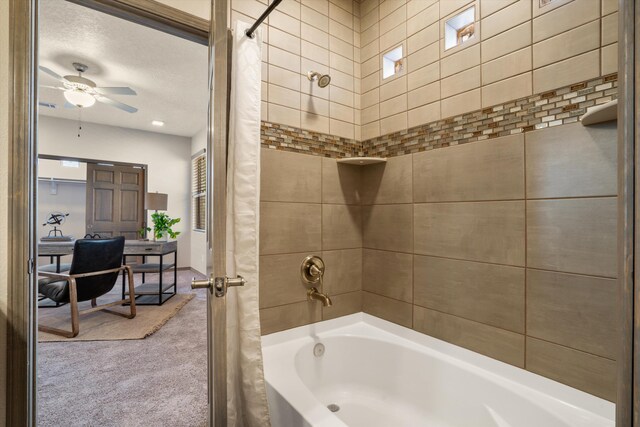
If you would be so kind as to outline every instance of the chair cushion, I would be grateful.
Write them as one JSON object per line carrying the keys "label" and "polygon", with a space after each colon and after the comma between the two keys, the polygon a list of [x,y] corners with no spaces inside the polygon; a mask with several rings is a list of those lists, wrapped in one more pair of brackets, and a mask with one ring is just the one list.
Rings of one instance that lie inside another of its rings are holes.
{"label": "chair cushion", "polygon": [[43,278],[38,280],[38,289],[39,293],[52,300],[58,303],[65,303],[69,302],[69,291],[68,284],[66,280],[60,280],[57,278]]}
{"label": "chair cushion", "polygon": [[[46,272],[56,272],[56,264],[49,264],[47,265],[39,266],[37,271]],[[61,263],[60,266],[60,272],[65,272],[70,270],[71,264],[69,263]]]}

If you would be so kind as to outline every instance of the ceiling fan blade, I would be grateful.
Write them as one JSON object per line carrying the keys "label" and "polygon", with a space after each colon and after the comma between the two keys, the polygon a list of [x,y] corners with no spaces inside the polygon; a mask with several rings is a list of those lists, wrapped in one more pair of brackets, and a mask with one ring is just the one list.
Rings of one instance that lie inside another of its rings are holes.
{"label": "ceiling fan blade", "polygon": [[56,73],[50,69],[46,67],[42,66],[39,66],[40,71],[41,71],[62,82],[66,82],[66,79]]}
{"label": "ceiling fan blade", "polygon": [[73,108],[79,108],[76,105],[72,104],[67,101],[66,101],[64,105],[64,108],[70,109]]}
{"label": "ceiling fan blade", "polygon": [[37,104],[39,104],[39,106],[46,107],[54,109],[58,108],[57,107],[57,105],[53,103],[45,102],[41,101]]}
{"label": "ceiling fan blade", "polygon": [[128,87],[95,87],[95,91],[103,95],[137,95],[137,93],[132,89]]}
{"label": "ceiling fan blade", "polygon": [[138,111],[138,109],[136,108],[114,100],[104,96],[98,95],[96,95],[96,99],[100,102],[120,109],[130,113],[134,113]]}

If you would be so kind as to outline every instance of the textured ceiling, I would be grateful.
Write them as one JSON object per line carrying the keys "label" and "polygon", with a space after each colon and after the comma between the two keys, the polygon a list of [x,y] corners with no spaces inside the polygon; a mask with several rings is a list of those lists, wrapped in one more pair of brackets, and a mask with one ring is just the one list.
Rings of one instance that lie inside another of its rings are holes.
{"label": "textured ceiling", "polygon": [[[71,63],[80,62],[88,65],[89,69],[83,76],[92,80],[99,86],[129,86],[137,92],[137,96],[111,95],[114,99],[136,107],[139,111],[133,114],[99,103],[82,111],[82,121],[191,137],[206,126],[208,96],[207,91],[207,47],[139,25],[61,0],[41,0],[39,22],[39,63],[61,75],[75,74]],[[63,92],[42,87],[39,91],[39,101],[58,105],[55,109],[40,107],[40,114],[54,117],[78,120],[80,111],[76,108],[65,109]],[[38,76],[40,85],[58,85],[56,80],[41,72]],[[166,122],[164,127],[151,126],[152,119]]]}

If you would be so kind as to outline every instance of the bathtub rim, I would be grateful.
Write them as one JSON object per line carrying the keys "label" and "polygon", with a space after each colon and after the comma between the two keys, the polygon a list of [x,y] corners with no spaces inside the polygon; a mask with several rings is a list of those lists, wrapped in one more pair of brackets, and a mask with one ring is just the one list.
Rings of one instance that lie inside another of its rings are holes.
{"label": "bathtub rim", "polygon": [[[262,337],[262,347],[269,352],[274,351],[277,346],[294,347],[296,352],[303,346],[315,340],[335,336],[346,336],[350,335],[372,339],[377,339],[418,351],[426,349],[430,352],[440,353],[442,357],[453,359],[463,364],[469,364],[482,370],[489,374],[497,376],[503,382],[516,384],[570,405],[583,409],[607,420],[615,421],[615,404],[604,399],[524,369],[481,354],[365,313],[361,312],[353,314],[273,333]],[[346,426],[343,422],[324,424],[327,420],[315,412],[309,419],[303,409],[294,402],[288,402],[314,425]],[[265,372],[269,371],[266,366],[268,357],[265,357]],[[305,390],[312,394],[305,384]],[[300,383],[304,385],[301,379],[296,376]],[[281,390],[274,386],[282,396]],[[295,360],[295,353],[290,357]],[[268,375],[264,376],[269,381]]]}

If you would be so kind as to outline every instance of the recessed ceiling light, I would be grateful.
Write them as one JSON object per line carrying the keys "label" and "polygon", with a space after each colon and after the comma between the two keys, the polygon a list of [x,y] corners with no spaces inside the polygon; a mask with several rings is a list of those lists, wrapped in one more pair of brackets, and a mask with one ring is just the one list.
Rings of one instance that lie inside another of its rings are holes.
{"label": "recessed ceiling light", "polygon": [[164,122],[162,121],[157,120],[153,120],[152,123],[152,125],[157,126],[164,126]]}

